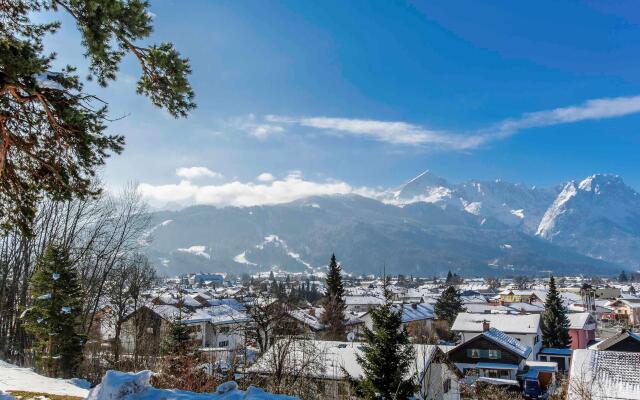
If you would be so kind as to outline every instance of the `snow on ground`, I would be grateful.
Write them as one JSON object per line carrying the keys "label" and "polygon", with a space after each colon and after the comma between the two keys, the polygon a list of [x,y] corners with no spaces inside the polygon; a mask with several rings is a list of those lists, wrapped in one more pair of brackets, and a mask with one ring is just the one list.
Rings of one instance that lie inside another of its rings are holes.
{"label": "snow on ground", "polygon": [[135,373],[129,373],[114,371],[108,371],[100,384],[89,393],[87,400],[155,400],[161,399],[166,400],[293,400],[297,398],[291,396],[270,394],[259,388],[251,387],[247,391],[238,390],[236,382],[226,382],[219,386],[215,393],[197,393],[186,391],[153,388],[149,383],[152,373],[151,371],[143,371]]}
{"label": "snow on ground", "polygon": [[196,245],[186,248],[178,248],[177,251],[182,252],[188,253],[208,259],[212,258],[209,254],[205,252],[206,248],[206,246],[200,245]]}
{"label": "snow on ground", "polygon": [[[78,381],[51,378],[40,375],[28,368],[24,368],[13,365],[0,360],[0,391],[20,391],[41,392],[59,395],[65,395],[81,397],[85,398],[90,391],[73,383]],[[0,400],[6,400],[1,395]]]}
{"label": "snow on ground", "polygon": [[255,266],[258,264],[248,261],[246,257],[246,249],[245,251],[237,255],[233,258],[233,261],[237,263]]}

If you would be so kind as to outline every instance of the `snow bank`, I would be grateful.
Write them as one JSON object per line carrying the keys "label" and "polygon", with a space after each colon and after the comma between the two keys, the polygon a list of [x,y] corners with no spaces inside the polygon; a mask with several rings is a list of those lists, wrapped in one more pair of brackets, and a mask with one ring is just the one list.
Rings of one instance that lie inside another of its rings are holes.
{"label": "snow bank", "polygon": [[214,393],[197,393],[186,391],[153,388],[149,383],[152,373],[151,371],[143,371],[135,373],[130,373],[115,371],[108,371],[103,378],[102,382],[89,393],[87,400],[213,400],[293,400],[297,398],[291,396],[270,394],[259,388],[251,387],[246,391],[239,390],[235,382],[227,382],[220,385]]}
{"label": "snow bank", "polygon": [[[19,367],[0,360],[0,392],[5,391],[21,391],[40,392],[59,395],[64,395],[75,396],[85,398],[89,392],[88,390],[79,386],[75,380],[65,380],[46,377],[38,374],[31,369]],[[0,395],[0,400],[9,400],[4,398]]]}

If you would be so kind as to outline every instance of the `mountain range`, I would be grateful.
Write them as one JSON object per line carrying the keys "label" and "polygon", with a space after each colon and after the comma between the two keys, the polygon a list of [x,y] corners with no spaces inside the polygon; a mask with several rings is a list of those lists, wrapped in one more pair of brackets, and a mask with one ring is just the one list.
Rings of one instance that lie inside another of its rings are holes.
{"label": "mountain range", "polygon": [[622,269],[637,270],[640,266],[640,195],[615,175],[600,174],[548,188],[539,188],[502,181],[472,181],[455,184],[426,171],[405,184],[382,193],[373,198],[351,195],[314,196],[284,204],[248,207],[191,206],[177,211],[159,211],[152,214],[153,227],[149,233],[152,238],[146,252],[165,274],[222,271],[240,273],[276,269],[292,272],[322,272],[334,251],[347,272],[358,275],[388,273],[421,276],[444,275],[448,270],[469,276],[536,274],[614,274]]}

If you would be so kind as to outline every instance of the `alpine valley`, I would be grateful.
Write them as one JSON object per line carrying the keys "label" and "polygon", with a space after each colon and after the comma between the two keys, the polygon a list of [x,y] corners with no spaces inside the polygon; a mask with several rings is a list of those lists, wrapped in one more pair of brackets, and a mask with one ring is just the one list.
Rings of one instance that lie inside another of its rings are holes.
{"label": "alpine valley", "polygon": [[223,271],[236,273],[276,270],[295,272],[322,272],[332,252],[337,254],[346,271],[353,274],[380,274],[385,267],[387,273],[423,276],[442,275],[449,270],[469,276],[536,274],[614,274],[622,269],[637,270],[640,266],[640,194],[625,184],[619,176],[600,174],[549,188],[538,188],[501,181],[471,181],[455,185],[427,171],[403,185],[370,198],[357,195],[315,196],[284,204],[238,208],[234,207],[192,206],[176,211],[154,211],[148,253],[165,274]]}

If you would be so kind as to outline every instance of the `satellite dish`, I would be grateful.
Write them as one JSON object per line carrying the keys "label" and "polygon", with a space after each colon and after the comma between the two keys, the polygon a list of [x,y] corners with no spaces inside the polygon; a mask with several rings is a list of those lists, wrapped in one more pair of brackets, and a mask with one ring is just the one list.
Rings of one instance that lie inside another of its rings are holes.
{"label": "satellite dish", "polygon": [[347,340],[350,342],[353,342],[354,341],[356,336],[354,332],[352,331],[353,332],[349,332],[347,336]]}

